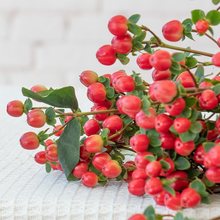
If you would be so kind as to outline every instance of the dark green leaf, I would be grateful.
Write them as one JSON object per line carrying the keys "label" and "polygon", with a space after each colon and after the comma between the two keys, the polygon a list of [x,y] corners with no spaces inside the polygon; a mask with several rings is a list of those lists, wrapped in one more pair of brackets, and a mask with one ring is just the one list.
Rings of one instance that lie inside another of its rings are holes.
{"label": "dark green leaf", "polygon": [[210,25],[208,29],[208,30],[213,37],[214,35],[214,31],[212,27]]}
{"label": "dark green leaf", "polygon": [[196,103],[197,99],[194,97],[188,97],[185,99],[186,105],[189,109],[191,107]]}
{"label": "dark green leaf", "polygon": [[46,131],[40,131],[37,136],[38,136],[39,141],[43,143],[48,137],[48,134],[46,134],[47,129]]}
{"label": "dark green leaf", "polygon": [[194,122],[192,122],[190,128],[190,130],[191,132],[196,134],[201,132],[202,130],[202,126],[200,122],[196,121]]}
{"label": "dark green leaf", "polygon": [[47,173],[51,172],[51,165],[48,163],[45,164],[45,169]]}
{"label": "dark green leaf", "polygon": [[144,44],[143,46],[142,42],[138,41],[133,41],[132,43],[134,50],[139,50],[144,49]]}
{"label": "dark green leaf", "polygon": [[149,108],[151,105],[151,104],[148,97],[145,95],[144,97],[143,95],[142,102],[142,109],[147,115],[149,112]]}
{"label": "dark green leaf", "polygon": [[73,87],[69,86],[70,87],[65,87],[60,89],[52,90],[51,90],[47,93],[49,94],[43,95],[43,93],[36,93],[23,87],[22,90],[23,95],[27,97],[31,98],[39,102],[43,102],[43,103],[51,105],[56,107],[69,108],[73,110],[77,110],[78,108],[78,104],[77,99],[75,95],[75,91]]}
{"label": "dark green leaf", "polygon": [[147,155],[145,158],[149,161],[151,162],[156,160],[156,157],[152,155]]}
{"label": "dark green leaf", "polygon": [[117,53],[117,57],[122,64],[124,65],[128,64],[130,60],[126,55]]}
{"label": "dark green leaf", "polygon": [[196,66],[198,61],[197,60],[196,58],[192,57],[186,57],[186,61],[185,65],[189,67],[190,68],[192,68]]}
{"label": "dark green leaf", "polygon": [[142,33],[142,29],[137,25],[132,23],[128,23],[128,30],[135,35],[140,35]]}
{"label": "dark green leaf", "polygon": [[185,36],[192,40],[194,40],[194,39],[191,33],[185,33]]}
{"label": "dark green leaf", "polygon": [[185,54],[183,53],[177,52],[179,53],[175,53],[172,55],[172,59],[176,62],[179,62],[185,59]]}
{"label": "dark green leaf", "polygon": [[206,152],[210,151],[209,150],[215,146],[215,143],[213,142],[205,142],[202,144]]}
{"label": "dark green leaf", "polygon": [[150,145],[154,147],[157,147],[161,145],[161,142],[159,137],[159,133],[155,130],[152,129],[147,131],[147,136],[149,137],[150,141]]}
{"label": "dark green leaf", "polygon": [[191,19],[189,18],[187,19],[185,19],[182,23],[184,27],[184,31],[185,35],[186,33],[190,33],[192,31],[192,27],[193,23]]}
{"label": "dark green leaf", "polygon": [[192,122],[197,120],[201,114],[200,112],[195,109],[192,109],[191,112],[191,116],[189,118]]}
{"label": "dark green leaf", "polygon": [[133,42],[137,42],[135,41],[141,42],[145,39],[146,35],[146,32],[142,31],[144,32],[141,32],[141,34],[137,36],[133,39]]}
{"label": "dark green leaf", "polygon": [[67,178],[68,181],[75,181],[80,180],[74,176],[72,174],[68,176],[70,177]]}
{"label": "dark green leaf", "polygon": [[179,135],[182,142],[184,142],[193,141],[196,137],[197,135],[196,134],[189,131],[182,133]]}
{"label": "dark green leaf", "polygon": [[163,169],[165,170],[169,170],[170,168],[170,164],[166,161],[162,159],[160,160],[160,164],[161,164]]}
{"label": "dark green leaf", "polygon": [[220,3],[220,0],[212,0],[212,3],[216,5]]}
{"label": "dark green leaf", "polygon": [[174,220],[185,220],[185,219],[182,213],[178,212],[178,214],[177,212],[173,219]]}
{"label": "dark green leaf", "polygon": [[159,146],[157,147],[149,147],[148,150],[150,152],[157,156],[158,159],[158,157],[162,157],[162,156],[164,153],[161,147]]}
{"label": "dark green leaf", "polygon": [[150,45],[151,44],[145,43],[144,50],[145,51],[151,54],[153,53],[153,51]]}
{"label": "dark green leaf", "polygon": [[192,11],[191,12],[192,20],[194,24],[195,24],[198,20],[203,19],[205,18],[205,14],[204,11],[197,9]]}
{"label": "dark green leaf", "polygon": [[110,132],[108,128],[106,128],[102,130],[101,135],[102,138],[103,140],[105,146],[108,140],[108,136]]}
{"label": "dark green leaf", "polygon": [[190,168],[191,166],[190,162],[184,157],[178,157],[175,162],[175,168],[178,170],[186,170]]}
{"label": "dark green leaf", "polygon": [[196,70],[195,75],[198,80],[198,82],[202,82],[204,78],[204,67],[202,65],[198,65],[197,69]]}
{"label": "dark green leaf", "polygon": [[185,108],[181,114],[181,118],[182,117],[190,118],[192,114],[192,109],[188,108]]}
{"label": "dark green leaf", "polygon": [[72,171],[74,167],[75,167],[79,160],[80,143],[81,127],[79,122],[77,118],[75,118],[68,123],[59,139],[57,140],[58,150],[58,157],[65,174],[67,178],[68,178]]}
{"label": "dark green leaf", "polygon": [[139,15],[141,14],[135,14],[131,16],[128,18],[128,21],[131,23],[137,23],[139,20],[141,16]]}
{"label": "dark green leaf", "polygon": [[220,24],[220,12],[216,10],[212,10],[208,12],[206,16],[207,19],[211,25],[216,25]]}
{"label": "dark green leaf", "polygon": [[24,113],[28,113],[28,111],[32,109],[33,105],[33,104],[30,98],[29,98],[25,100],[24,105]]}
{"label": "dark green leaf", "polygon": [[170,67],[170,71],[175,75],[179,74],[181,71],[181,67],[179,63],[174,61],[172,61],[172,66]]}
{"label": "dark green leaf", "polygon": [[54,109],[51,107],[50,107],[46,109],[45,113],[46,117],[46,121],[48,125],[54,125],[56,122],[55,116],[56,116]]}
{"label": "dark green leaf", "polygon": [[115,90],[111,87],[107,87],[106,90],[106,95],[108,99],[113,99],[115,95]]}
{"label": "dark green leaf", "polygon": [[155,211],[152,205],[148,206],[144,211],[144,214],[147,218],[149,220],[155,220]]}
{"label": "dark green leaf", "polygon": [[206,187],[204,183],[199,179],[198,178],[196,179],[190,183],[190,187],[194,189],[203,197],[207,197],[209,195],[206,191]]}
{"label": "dark green leaf", "polygon": [[168,192],[172,195],[175,195],[175,190],[168,184],[164,185],[163,186],[164,190]]}
{"label": "dark green leaf", "polygon": [[220,93],[220,84],[216,84],[216,85],[212,87],[212,90],[216,93],[214,94],[219,95]]}

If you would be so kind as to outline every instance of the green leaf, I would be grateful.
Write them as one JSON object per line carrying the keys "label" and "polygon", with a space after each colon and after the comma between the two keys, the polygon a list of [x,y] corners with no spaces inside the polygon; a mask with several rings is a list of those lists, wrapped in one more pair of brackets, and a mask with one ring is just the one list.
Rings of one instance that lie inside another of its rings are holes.
{"label": "green leaf", "polygon": [[178,157],[175,162],[175,168],[178,170],[186,170],[190,168],[191,166],[190,162],[184,157]]}
{"label": "green leaf", "polygon": [[192,21],[189,17],[188,19],[186,19],[182,22],[184,29],[184,33],[186,34],[187,33],[191,33],[192,29],[193,22]]}
{"label": "green leaf", "polygon": [[192,122],[197,120],[201,114],[200,112],[195,109],[192,109],[191,112],[191,116],[189,118],[191,121]]}
{"label": "green leaf", "polygon": [[147,217],[148,220],[156,220],[155,217],[155,211],[152,205],[149,206],[145,209],[143,214]]}
{"label": "green leaf", "polygon": [[185,36],[190,39],[193,40],[194,40],[193,35],[190,33],[185,33]]}
{"label": "green leaf", "polygon": [[175,190],[168,184],[164,184],[166,185],[163,185],[164,190],[168,192],[172,195],[175,195]]}
{"label": "green leaf", "polygon": [[143,31],[140,35],[136,36],[133,40],[133,42],[137,41],[141,42],[145,39],[146,35],[146,32]]}
{"label": "green leaf", "polygon": [[203,145],[205,151],[207,152],[216,145],[215,144],[214,142],[205,142],[201,145]]}
{"label": "green leaf", "polygon": [[161,147],[159,146],[157,147],[149,147],[148,150],[150,152],[157,156],[157,158],[160,157],[162,157],[164,153]]}
{"label": "green leaf", "polygon": [[46,117],[46,121],[48,125],[54,125],[56,122],[55,116],[56,116],[54,109],[51,107],[50,107],[46,109],[45,113]]}
{"label": "green leaf", "polygon": [[196,137],[198,135],[189,131],[182,133],[179,135],[182,142],[184,142],[193,141]]}
{"label": "green leaf", "polygon": [[51,165],[48,163],[45,164],[45,169],[47,173],[50,173],[51,171]]}
{"label": "green leaf", "polygon": [[49,90],[45,96],[45,93],[37,93],[33,92],[30,90],[23,87],[22,90],[23,95],[27,97],[31,98],[39,102],[43,102],[43,103],[51,105],[55,107],[69,108],[73,110],[77,110],[78,108],[78,104],[77,99],[75,95],[75,91],[73,87],[70,86],[62,88],[61,89]]}
{"label": "green leaf", "polygon": [[46,134],[47,129],[46,131],[40,131],[37,136],[38,136],[38,138],[41,144],[42,142],[42,145],[44,141],[48,138],[48,134]]}
{"label": "green leaf", "polygon": [[113,99],[115,95],[115,90],[111,87],[107,87],[106,90],[106,95],[108,99]]}
{"label": "green leaf", "polygon": [[124,65],[128,64],[130,60],[125,54],[121,54],[117,53],[117,57],[122,64]]}
{"label": "green leaf", "polygon": [[190,130],[191,132],[196,134],[201,132],[202,130],[202,126],[200,122],[196,121],[194,122],[192,122],[190,128]]}
{"label": "green leaf", "polygon": [[190,187],[194,189],[203,197],[207,197],[209,194],[207,193],[205,184],[199,179],[198,178],[196,179],[190,183]]}
{"label": "green leaf", "polygon": [[205,15],[204,11],[197,9],[192,11],[191,10],[192,22],[195,24],[198,20],[206,18],[205,17]]}
{"label": "green leaf", "polygon": [[128,30],[135,35],[140,35],[142,33],[142,29],[137,25],[132,23],[128,23]]}
{"label": "green leaf", "polygon": [[72,171],[74,167],[75,167],[79,160],[80,143],[81,127],[79,122],[77,118],[75,118],[68,123],[59,139],[57,140],[58,150],[58,157],[65,174],[67,178],[68,178]]}
{"label": "green leaf", "polygon": [[198,62],[196,58],[192,57],[186,57],[186,60],[185,65],[190,68],[192,68],[196,66]]}
{"label": "green leaf", "polygon": [[212,10],[208,12],[206,16],[206,17],[210,24],[215,26],[216,25],[220,24],[220,12],[216,10]]}
{"label": "green leaf", "polygon": [[185,220],[183,214],[181,212],[177,212],[174,217],[173,220]]}
{"label": "green leaf", "polygon": [[151,129],[152,130],[149,130],[146,132],[148,137],[149,137],[150,141],[150,145],[154,147],[157,147],[161,145],[161,142],[159,137],[159,133],[155,130]]}
{"label": "green leaf", "polygon": [[104,144],[105,146],[108,140],[108,136],[110,132],[108,128],[106,128],[102,130],[101,134],[100,134],[103,140]]}
{"label": "green leaf", "polygon": [[198,80],[198,82],[202,82],[204,78],[204,67],[202,65],[198,65],[197,69],[196,70],[195,75]]}
{"label": "green leaf", "polygon": [[28,113],[30,109],[31,110],[33,106],[33,104],[30,98],[29,98],[25,100],[24,105],[24,113]]}
{"label": "green leaf", "polygon": [[139,20],[141,16],[140,14],[135,14],[131,16],[128,18],[128,21],[131,23],[137,23]]}
{"label": "green leaf", "polygon": [[212,87],[212,90],[216,93],[214,94],[219,95],[220,93],[220,84],[216,84],[216,85]]}
{"label": "green leaf", "polygon": [[151,44],[145,43],[144,49],[143,50],[151,54],[153,53],[153,51],[150,45]]}
{"label": "green leaf", "polygon": [[138,41],[132,41],[132,43],[134,50],[140,50],[144,48],[144,44],[143,46],[142,42]]}
{"label": "green leaf", "polygon": [[183,53],[177,52],[179,53],[175,53],[172,55],[172,59],[176,62],[179,62],[185,59],[185,54]]}
{"label": "green leaf", "polygon": [[195,106],[195,104],[197,101],[198,100],[194,97],[187,97],[186,99],[185,97],[186,106],[189,108],[193,106],[194,104]]}
{"label": "green leaf", "polygon": [[220,3],[220,0],[212,0],[212,3],[216,5]]}
{"label": "green leaf", "polygon": [[190,118],[192,114],[192,109],[188,108],[185,108],[181,114],[181,118],[182,117]]}
{"label": "green leaf", "polygon": [[170,164],[166,161],[162,159],[159,161],[162,166],[163,169],[165,170],[169,170],[170,168]]}
{"label": "green leaf", "polygon": [[142,99],[142,109],[147,115],[149,112],[149,108],[151,105],[151,104],[148,97],[145,95],[144,95]]}
{"label": "green leaf", "polygon": [[152,155],[148,155],[144,157],[149,161],[152,162],[156,160],[156,157]]}
{"label": "green leaf", "polygon": [[172,61],[172,64],[170,68],[170,71],[175,75],[179,74],[181,71],[181,67],[179,63],[174,61]]}

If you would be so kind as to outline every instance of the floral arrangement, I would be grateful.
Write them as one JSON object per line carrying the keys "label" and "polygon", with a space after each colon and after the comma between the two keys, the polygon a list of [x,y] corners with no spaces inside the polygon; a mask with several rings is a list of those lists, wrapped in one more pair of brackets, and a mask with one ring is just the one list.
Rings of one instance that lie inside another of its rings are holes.
{"label": "floral arrangement", "polygon": [[[90,111],[84,112],[79,108],[74,88],[70,86],[58,89],[49,89],[41,85],[35,85],[30,89],[22,88],[22,93],[27,99],[23,102],[19,100],[8,102],[7,109],[8,114],[15,117],[25,115],[28,125],[35,128],[43,128],[39,133],[31,131],[24,133],[20,139],[20,143],[23,148],[28,150],[39,149],[35,156],[35,162],[45,165],[46,171],[61,170],[69,181],[81,180],[82,184],[88,187],[94,187],[98,184],[106,185],[110,180],[126,181],[128,185],[128,191],[135,196],[151,195],[157,204],[165,206],[173,210],[194,207],[201,203],[209,203],[209,194],[218,193],[220,185],[220,119],[219,115],[220,107],[220,75],[218,71],[211,74],[206,70],[207,66],[220,67],[220,52],[213,54],[209,52],[197,50],[190,47],[179,47],[176,42],[188,38],[192,40],[202,37],[212,41],[218,49],[220,41],[214,38],[214,27],[220,24],[220,13],[218,8],[207,12],[197,9],[192,11],[191,16],[183,21],[175,20],[170,21],[162,27],[163,38],[173,43],[169,45],[147,26],[137,24],[141,15],[135,14],[128,18],[122,15],[116,15],[109,20],[108,29],[114,36],[110,44],[105,45],[99,48],[96,54],[98,61],[104,65],[112,65],[118,60],[124,65],[129,64],[129,56],[135,56],[138,68],[152,75],[153,82],[149,83],[142,79],[139,73],[134,71],[130,75],[122,70],[109,74],[98,76],[96,72],[87,70],[80,74],[80,81],[87,89],[88,99],[94,104]],[[153,209],[150,205],[143,214],[135,214],[129,219],[161,219],[165,216],[155,214]],[[178,212],[174,219],[187,219]],[[133,156],[133,160],[125,159],[128,152]],[[38,106],[36,102],[42,102],[47,106]],[[213,0],[214,5],[218,4],[220,0]]]}

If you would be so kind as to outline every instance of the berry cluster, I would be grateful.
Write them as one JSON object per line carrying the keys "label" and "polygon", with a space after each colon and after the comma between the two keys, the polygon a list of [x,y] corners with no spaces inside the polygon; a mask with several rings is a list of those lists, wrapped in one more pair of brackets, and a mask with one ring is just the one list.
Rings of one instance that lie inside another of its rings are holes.
{"label": "berry cluster", "polygon": [[[129,18],[119,15],[112,17],[108,24],[108,29],[114,36],[110,45],[105,45],[98,49],[96,56],[100,63],[106,65],[112,65],[118,60],[123,64],[128,64],[130,54],[137,57],[136,61],[139,68],[143,70],[147,70],[146,74],[151,74],[153,82],[149,83],[142,79],[139,73],[134,72],[129,74],[122,70],[113,73],[100,76],[95,72],[90,70],[83,71],[80,75],[80,82],[87,87],[87,97],[94,104],[89,112],[83,112],[79,109],[73,86],[59,89],[49,89],[38,84],[30,89],[22,88],[22,94],[27,97],[24,103],[17,100],[10,102],[7,107],[8,114],[15,117],[19,117],[25,113],[29,125],[35,128],[46,128],[39,133],[29,132],[22,135],[20,143],[23,148],[31,150],[36,149],[43,144],[44,150],[35,154],[35,161],[40,164],[45,164],[48,172],[52,169],[63,171],[68,180],[80,180],[86,187],[93,187],[98,184],[105,184],[112,179],[128,181],[128,191],[135,196],[151,195],[158,205],[163,205],[174,210],[196,206],[201,202],[208,202],[208,195],[215,192],[220,184],[220,119],[218,115],[220,108],[220,78],[218,73],[210,79],[205,74],[207,66],[220,66],[220,52],[213,54],[203,51],[166,44],[148,27],[136,25],[140,17],[137,13]],[[173,20],[165,24],[162,29],[162,33],[165,39],[172,42],[183,40],[187,37],[193,39],[193,34],[197,33],[198,37],[207,37],[219,46],[219,42],[206,32],[213,32],[212,26],[220,24],[220,12],[213,10],[206,14],[201,10],[194,10],[191,17],[183,21]],[[47,107],[35,107],[32,100],[45,103]],[[205,62],[200,60],[198,55],[210,58]],[[132,159],[128,160],[125,156],[129,153]],[[147,34],[152,35],[149,40]],[[176,50],[175,54],[169,51]],[[71,108],[71,112],[65,110]]]}

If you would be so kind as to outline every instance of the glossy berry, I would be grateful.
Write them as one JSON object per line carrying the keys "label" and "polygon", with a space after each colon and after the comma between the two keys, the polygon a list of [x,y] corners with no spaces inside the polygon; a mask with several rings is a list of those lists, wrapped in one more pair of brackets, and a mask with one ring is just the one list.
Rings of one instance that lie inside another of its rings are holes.
{"label": "glossy berry", "polygon": [[54,144],[54,141],[51,139],[46,139],[48,140],[44,141],[45,146],[48,147],[49,145]]}
{"label": "glossy berry", "polygon": [[216,167],[220,167],[220,145],[218,144],[217,144],[208,151],[209,156],[212,161],[213,165],[214,163]]}
{"label": "glossy berry", "polygon": [[181,98],[178,98],[173,102],[170,104],[165,105],[165,109],[168,114],[169,112],[169,115],[174,116],[176,116],[182,113],[186,105],[185,101],[184,99],[180,97]]}
{"label": "glossy berry", "polygon": [[96,53],[96,57],[101,64],[106,65],[111,65],[115,63],[116,59],[116,52],[113,48],[112,45],[105,45],[101,47],[100,47]]}
{"label": "glossy berry", "polygon": [[216,67],[220,67],[220,52],[218,52],[212,56],[212,61],[213,65],[218,66]]}
{"label": "glossy berry", "polygon": [[143,214],[135,214],[131,216],[128,220],[147,220],[147,217]]}
{"label": "glossy berry", "polygon": [[135,83],[134,79],[130,76],[126,75],[119,77],[115,80],[113,82],[113,86],[116,91],[120,93],[128,92],[132,92],[135,88]]}
{"label": "glossy berry", "polygon": [[148,176],[147,175],[145,169],[140,169],[139,168],[135,169],[132,173],[132,177],[133,181],[135,179],[142,179],[146,180]]}
{"label": "glossy berry", "polygon": [[164,50],[159,50],[155,52],[153,52],[155,53],[151,55],[150,60],[150,64],[156,69],[160,71],[162,71],[166,70],[170,68],[172,64],[171,57],[170,53]]}
{"label": "glossy berry", "polygon": [[127,26],[128,21],[126,17],[122,15],[117,15],[113,17],[109,20],[108,24],[108,28],[111,33],[116,36],[121,36],[125,35],[128,29],[128,24]]}
{"label": "glossy berry", "polygon": [[79,162],[75,167],[72,172],[73,176],[80,179],[81,177],[82,179],[83,174],[87,172],[88,170],[88,163],[84,162]]}
{"label": "glossy berry", "polygon": [[51,162],[55,162],[58,161],[58,157],[57,146],[56,144],[52,144],[48,146],[46,150],[46,156],[47,160]]}
{"label": "glossy berry", "polygon": [[39,146],[39,140],[37,135],[33,132],[27,132],[23,134],[20,139],[20,145],[25,149],[30,150],[37,149]]}
{"label": "glossy berry", "polygon": [[201,199],[201,197],[198,192],[191,188],[187,188],[183,190],[181,194],[181,206],[185,208],[192,208],[196,206],[200,203]]}
{"label": "glossy berry", "polygon": [[83,71],[80,75],[80,82],[87,87],[92,84],[98,81],[98,77],[97,73],[94,73],[96,72],[89,70],[85,70],[87,71]]}
{"label": "glossy berry", "polygon": [[211,110],[217,107],[218,105],[218,99],[215,94],[214,91],[213,91],[209,89],[205,90],[204,90],[199,97],[199,104],[201,108],[207,110]]}
{"label": "glossy berry", "polygon": [[191,125],[191,121],[187,118],[179,117],[181,118],[176,118],[174,121],[173,126],[174,124],[174,129],[179,133],[183,133],[189,130],[189,129]]}
{"label": "glossy berry", "polygon": [[161,103],[168,103],[170,102],[176,97],[177,93],[177,87],[175,83],[171,80],[162,80],[160,81],[156,81],[150,85],[150,93],[155,97],[156,101],[160,102]]}
{"label": "glossy berry", "polygon": [[148,110],[148,114],[147,114],[142,110],[137,113],[135,117],[135,121],[138,126],[145,129],[152,129],[156,126],[155,125],[156,112],[154,108],[150,107]]}
{"label": "glossy berry", "polygon": [[147,53],[142,53],[144,54],[140,54],[137,59],[137,63],[140,68],[146,70],[148,70],[152,68],[152,64],[151,66],[150,61],[151,54]]}
{"label": "glossy berry", "polygon": [[163,161],[168,164],[168,167],[162,167],[162,169],[160,175],[161,176],[167,177],[169,175],[175,170],[175,166],[174,161],[169,157],[167,157],[160,160],[160,163],[162,163],[162,161]]}
{"label": "glossy berry", "polygon": [[180,171],[178,170],[173,172],[167,176],[167,179],[175,179],[175,180],[171,185],[172,188],[176,191],[181,191],[186,188],[187,188],[189,184],[188,175],[185,171]]}
{"label": "glossy berry", "polygon": [[31,126],[37,128],[43,127],[45,125],[46,121],[46,116],[44,112],[40,109],[34,109],[30,111],[29,111],[27,115],[27,123]]}
{"label": "glossy berry", "polygon": [[169,131],[169,129],[173,123],[173,120],[167,115],[162,113],[162,114],[157,115],[155,119],[155,129],[158,133],[159,132],[165,133]]}
{"label": "glossy berry", "polygon": [[194,87],[196,86],[195,81],[192,76],[188,71],[183,71],[185,72],[180,73],[177,78],[176,81],[181,83],[184,88],[189,88]]}
{"label": "glossy berry", "polygon": [[145,170],[146,170],[146,174],[150,177],[158,177],[160,175],[162,168],[162,166],[160,162],[158,161],[153,161],[149,163],[148,163]]}
{"label": "glossy berry", "polygon": [[214,183],[220,183],[220,168],[218,167],[211,167],[206,171],[205,175],[209,181],[210,181]]}
{"label": "glossy berry", "polygon": [[[104,121],[109,115],[109,113],[99,113],[97,114],[96,114],[92,117],[95,117],[93,118],[99,121]],[[92,112],[97,111],[103,111],[107,110],[107,107],[104,106],[94,105],[91,109]]]}
{"label": "glossy berry", "polygon": [[106,162],[102,169],[102,171],[103,175],[107,177],[108,178],[115,178],[119,176],[121,174],[122,170],[122,169],[119,164],[116,160],[110,160]]}
{"label": "glossy berry", "polygon": [[169,69],[168,70],[160,71],[155,69],[152,73],[152,79],[155,81],[163,80],[167,80],[171,78],[171,73]]}
{"label": "glossy berry", "polygon": [[163,187],[162,183],[160,179],[156,177],[151,177],[153,178],[148,179],[145,185],[145,193],[147,194],[154,195],[160,193],[162,190],[163,192]]}
{"label": "glossy berry", "polygon": [[195,25],[196,31],[200,34],[205,34],[206,32],[209,28],[209,22],[206,20],[198,20]]}
{"label": "glossy berry", "polygon": [[95,173],[91,172],[87,172],[83,174],[82,177],[81,182],[82,180],[82,184],[88,187],[95,187],[97,185],[98,181],[98,177]]}
{"label": "glossy berry", "polygon": [[167,193],[165,197],[165,206],[170,209],[174,210],[178,210],[181,209],[181,198],[180,193],[176,192],[175,195],[170,195],[172,194]]}
{"label": "glossy berry", "polygon": [[161,133],[160,135],[161,147],[164,149],[168,149],[166,150],[173,149],[174,149],[175,141],[176,138],[175,137],[171,132],[167,132],[165,133]]}
{"label": "glossy berry", "polygon": [[46,152],[44,151],[39,151],[41,152],[37,152],[34,157],[35,161],[39,164],[45,164],[47,161],[46,156]]}
{"label": "glossy berry", "polygon": [[66,123],[70,122],[73,118],[73,116],[68,115],[66,116],[65,117],[64,122]]}
{"label": "glossy berry", "polygon": [[105,128],[109,129],[110,133],[115,133],[123,128],[123,120],[117,115],[112,115],[108,117],[103,121],[102,125],[104,129]]}
{"label": "glossy berry", "polygon": [[122,36],[115,36],[112,40],[111,42],[114,50],[118,53],[123,54],[128,54],[132,49],[132,37],[128,34],[126,34]]}
{"label": "glossy berry", "polygon": [[206,153],[204,148],[202,144],[200,144],[196,149],[194,152],[193,156],[193,160],[197,163],[203,165],[204,163],[204,158]]}
{"label": "glossy berry", "polygon": [[92,160],[92,163],[93,165],[96,169],[101,171],[103,167],[107,162],[111,160],[111,158],[109,154],[104,152],[105,153],[101,153],[95,154],[95,155]]}
{"label": "glossy berry", "polygon": [[147,135],[143,134],[139,134],[132,136],[130,139],[130,145],[134,151],[135,150],[137,152],[143,152],[147,151],[150,141]]}
{"label": "glossy berry", "polygon": [[164,38],[169,41],[175,42],[180,40],[183,36],[183,26],[181,22],[177,20],[174,20],[170,21],[163,26],[162,31]]}
{"label": "glossy berry", "polygon": [[183,142],[182,142],[180,138],[177,138],[175,141],[175,149],[176,153],[180,154],[178,155],[186,156],[190,155],[193,150],[195,149],[195,145],[193,141]]}
{"label": "glossy berry", "polygon": [[63,134],[64,129],[62,125],[56,125],[53,130],[55,136],[59,137],[60,135],[61,137],[62,132]]}
{"label": "glossy berry", "polygon": [[88,87],[87,94],[87,95],[89,99],[90,100],[95,103],[99,103],[105,101],[106,97],[106,90],[103,84],[98,82],[92,84]]}
{"label": "glossy berry", "polygon": [[88,136],[95,134],[98,134],[100,130],[100,126],[98,122],[94,119],[89,119],[84,125],[83,127],[84,133]]}
{"label": "glossy berry", "polygon": [[24,106],[22,102],[18,100],[14,100],[10,102],[7,105],[7,112],[10,116],[15,117],[19,117],[23,114],[24,110]]}
{"label": "glossy berry", "polygon": [[152,153],[150,152],[140,152],[142,153],[137,153],[136,157],[135,155],[135,161],[134,159],[136,167],[140,169],[145,169],[147,164],[150,162],[149,159],[148,160],[146,156],[152,156]]}
{"label": "glossy berry", "polygon": [[81,146],[80,147],[80,160],[83,161],[89,161],[90,159],[91,153],[87,151],[85,146],[83,145]]}
{"label": "glossy berry", "polygon": [[133,179],[135,180],[131,180],[128,185],[128,190],[132,195],[141,196],[145,194],[145,180],[143,179]]}
{"label": "glossy berry", "polygon": [[48,90],[44,85],[37,84],[37,85],[32,86],[30,90],[33,92],[38,93],[38,92],[42,92]]}
{"label": "glossy berry", "polygon": [[153,196],[154,200],[155,200],[156,204],[163,206],[165,205],[165,197],[167,194],[168,193],[164,190],[159,193]]}
{"label": "glossy berry", "polygon": [[97,153],[102,151],[103,145],[103,141],[101,136],[96,134],[94,135],[92,135],[86,138],[84,142],[84,145],[87,151],[91,153]]}

